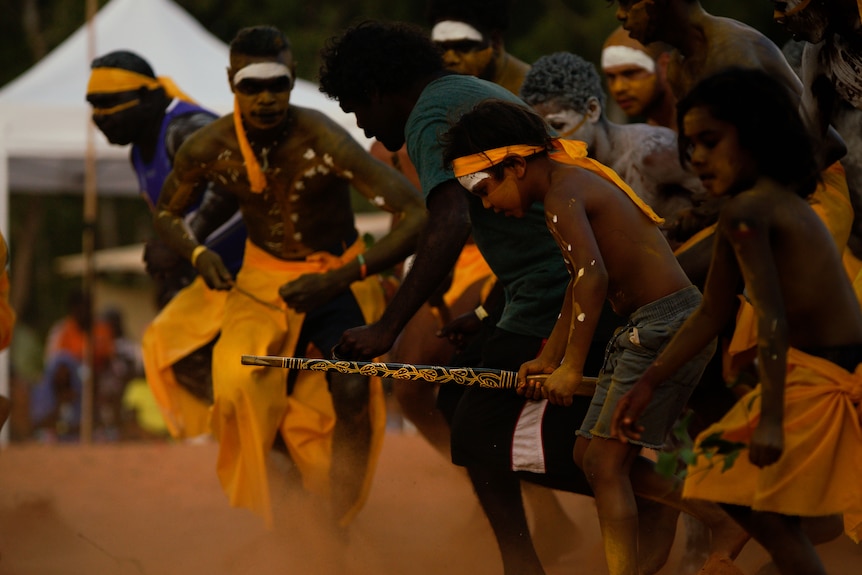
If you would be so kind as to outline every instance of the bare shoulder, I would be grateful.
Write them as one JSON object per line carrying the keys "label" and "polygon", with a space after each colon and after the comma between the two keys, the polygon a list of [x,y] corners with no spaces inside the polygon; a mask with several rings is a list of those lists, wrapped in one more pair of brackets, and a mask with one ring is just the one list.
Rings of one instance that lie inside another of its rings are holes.
{"label": "bare shoulder", "polygon": [[291,137],[294,142],[301,145],[306,144],[316,152],[328,154],[343,164],[351,164],[358,161],[362,162],[370,160],[372,157],[341,125],[321,111],[315,109],[298,106],[292,106],[291,111],[294,121],[294,130]]}
{"label": "bare shoulder", "polygon": [[232,149],[237,147],[232,115],[226,115],[207,124],[188,136],[179,149],[175,161],[175,166],[190,162],[203,163],[208,163],[214,160],[226,149]]}

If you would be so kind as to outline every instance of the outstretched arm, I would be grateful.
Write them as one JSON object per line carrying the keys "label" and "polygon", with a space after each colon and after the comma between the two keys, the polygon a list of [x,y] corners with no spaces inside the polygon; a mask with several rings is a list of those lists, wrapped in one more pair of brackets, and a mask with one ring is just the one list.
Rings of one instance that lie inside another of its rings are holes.
{"label": "outstretched arm", "polygon": [[371,359],[389,350],[400,332],[410,319],[444,279],[454,265],[470,233],[469,207],[465,189],[453,178],[441,184],[432,191],[427,200],[428,219],[419,240],[413,265],[379,321],[368,326],[354,328],[344,333],[337,347],[338,356],[348,359]]}
{"label": "outstretched arm", "polygon": [[404,259],[413,252],[426,220],[426,210],[421,196],[414,186],[398,171],[376,160],[344,131],[334,131],[323,135],[332,153],[335,166],[345,174],[349,173],[353,187],[369,200],[371,204],[394,215],[394,224],[388,233],[377,241],[363,253],[361,259],[354,259],[337,268],[323,274],[307,274],[281,287],[279,291],[281,296],[291,308],[301,312],[307,312],[329,301],[336,295],[348,289],[351,283],[388,269]]}

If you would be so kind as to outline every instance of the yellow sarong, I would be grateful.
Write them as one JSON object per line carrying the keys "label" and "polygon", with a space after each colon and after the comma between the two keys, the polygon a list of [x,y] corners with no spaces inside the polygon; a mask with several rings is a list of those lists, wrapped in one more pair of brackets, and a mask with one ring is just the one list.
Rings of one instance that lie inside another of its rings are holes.
{"label": "yellow sarong", "polygon": [[146,378],[171,434],[175,439],[187,439],[209,433],[209,415],[210,405],[188,391],[177,382],[171,365],[213,340],[221,329],[225,303],[228,292],[208,289],[202,278],[197,277],[194,282],[179,292],[159,313],[147,327],[142,338],[142,353]]}
{"label": "yellow sarong", "polygon": [[[790,349],[785,387],[784,448],[781,458],[774,464],[761,469],[750,463],[746,447],[726,472],[722,470],[724,456],[714,455],[710,461],[701,455],[688,469],[682,496],[750,507],[754,510],[801,516],[822,516],[843,513],[846,533],[857,543],[862,537],[862,409],[862,364],[852,374],[824,359]],[[696,440],[696,450],[702,440],[717,432],[727,441],[749,443],[761,413],[760,385],[745,396],[719,421],[702,432]]]}
{"label": "yellow sarong", "polygon": [[482,301],[486,297],[495,279],[492,271],[476,245],[477,244],[469,243],[464,246],[454,267],[453,279],[449,289],[444,296],[444,300],[447,306],[452,306],[468,288],[478,281],[485,279],[481,293]]}
{"label": "yellow sarong", "polygon": [[[306,490],[325,496],[329,494],[329,475],[332,435],[335,417],[325,378],[318,372],[301,372],[291,395],[286,394],[286,369],[242,365],[240,359],[243,354],[289,356],[294,354],[304,317],[287,307],[278,295],[278,287],[304,273],[319,273],[325,269],[325,261],[291,262],[278,260],[247,241],[243,266],[235,279],[238,287],[281,309],[276,311],[234,290],[227,293],[222,331],[213,353],[214,404],[212,409],[211,428],[219,443],[217,474],[231,505],[249,508],[264,518],[268,526],[274,524],[267,473],[268,457],[276,432],[282,433],[292,460],[300,470]],[[375,377],[371,382],[369,411],[372,424],[371,448],[364,485],[356,503],[340,521],[343,526],[354,517],[367,498],[385,432],[385,408],[381,381]],[[350,285],[368,323],[376,321],[382,314],[385,305],[382,287],[377,276]],[[360,241],[341,257],[344,262],[362,250]]]}

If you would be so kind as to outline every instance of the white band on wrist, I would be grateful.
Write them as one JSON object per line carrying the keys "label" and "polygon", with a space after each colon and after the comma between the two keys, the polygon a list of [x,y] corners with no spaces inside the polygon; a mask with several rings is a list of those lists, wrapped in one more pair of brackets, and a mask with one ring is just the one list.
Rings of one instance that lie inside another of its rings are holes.
{"label": "white band on wrist", "polygon": [[489,316],[489,315],[485,308],[481,305],[480,305],[474,309],[474,313],[479,320],[483,320]]}

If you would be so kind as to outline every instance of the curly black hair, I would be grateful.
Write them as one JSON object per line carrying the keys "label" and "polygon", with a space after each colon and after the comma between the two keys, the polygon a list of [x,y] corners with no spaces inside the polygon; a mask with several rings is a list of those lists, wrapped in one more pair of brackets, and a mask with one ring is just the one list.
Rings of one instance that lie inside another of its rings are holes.
{"label": "curly black hair", "polygon": [[531,105],[539,104],[550,101],[555,101],[565,108],[583,114],[587,112],[590,99],[595,98],[604,110],[605,98],[601,79],[593,64],[579,56],[568,52],[558,52],[542,57],[535,61],[526,76],[520,90],[521,98]]}
{"label": "curly black hair", "polygon": [[366,21],[347,29],[340,37],[330,38],[321,52],[322,64],[319,75],[320,90],[331,97],[341,101],[368,102],[370,94],[374,92],[392,94],[405,90],[420,80],[444,71],[444,66],[439,50],[422,29],[415,25],[397,22]]}

